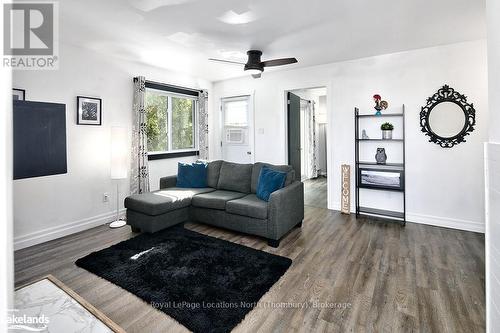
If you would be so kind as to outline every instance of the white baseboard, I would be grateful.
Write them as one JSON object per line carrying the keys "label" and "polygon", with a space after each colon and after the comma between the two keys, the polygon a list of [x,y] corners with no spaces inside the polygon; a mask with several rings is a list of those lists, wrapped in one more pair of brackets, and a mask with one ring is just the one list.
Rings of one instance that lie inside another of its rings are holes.
{"label": "white baseboard", "polygon": [[436,226],[455,229],[475,232],[484,233],[485,231],[485,226],[484,222],[457,219],[433,216],[421,214],[411,213],[407,213],[407,221],[417,223]]}
{"label": "white baseboard", "polygon": [[[48,228],[25,235],[19,236],[14,238],[14,250],[18,250],[69,235],[101,225],[113,221],[116,216],[116,212],[110,212],[88,218],[53,227]],[[126,209],[120,209],[120,216],[122,217]]]}
{"label": "white baseboard", "polygon": [[[14,238],[14,250],[18,250],[62,237],[85,230],[110,222],[114,220],[115,212],[110,212],[81,220],[58,226],[44,229],[36,232]],[[473,221],[439,217],[421,214],[407,213],[407,221],[410,222],[449,228],[476,232],[485,233],[485,228],[484,223]],[[333,210],[340,210],[340,203],[333,203]],[[122,216],[125,212],[124,208],[119,212]]]}
{"label": "white baseboard", "polygon": [[[332,207],[328,207],[328,209],[332,209],[333,210],[339,211],[341,210],[341,206],[340,202],[336,201],[338,202],[333,202],[333,205],[329,205]],[[355,211],[352,207],[351,209],[351,213],[355,213]]]}
{"label": "white baseboard", "polygon": [[[417,223],[448,228],[456,229],[461,230],[485,233],[485,224],[482,222],[449,218],[407,212],[407,222]],[[333,209],[340,211],[340,202],[333,202]],[[356,211],[351,210],[352,214]]]}

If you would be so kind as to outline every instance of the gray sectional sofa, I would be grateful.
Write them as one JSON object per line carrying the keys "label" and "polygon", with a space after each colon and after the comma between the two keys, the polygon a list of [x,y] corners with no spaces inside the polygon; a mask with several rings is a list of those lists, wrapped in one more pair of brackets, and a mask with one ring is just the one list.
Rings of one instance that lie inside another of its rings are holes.
{"label": "gray sectional sofa", "polygon": [[[160,181],[160,190],[143,194],[131,195],[125,199],[125,206],[127,210],[127,222],[134,231],[153,232],[190,220],[263,237],[267,239],[270,246],[277,247],[281,238],[294,227],[300,227],[304,216],[304,190],[303,183],[295,180],[295,173],[291,166],[285,165],[276,166],[264,163],[246,164],[238,164],[219,160],[208,163],[207,172],[207,188],[176,188],[176,176],[163,177]],[[257,198],[256,193],[260,171],[263,166],[268,166],[276,170],[287,172],[285,187],[272,193],[268,202]]]}

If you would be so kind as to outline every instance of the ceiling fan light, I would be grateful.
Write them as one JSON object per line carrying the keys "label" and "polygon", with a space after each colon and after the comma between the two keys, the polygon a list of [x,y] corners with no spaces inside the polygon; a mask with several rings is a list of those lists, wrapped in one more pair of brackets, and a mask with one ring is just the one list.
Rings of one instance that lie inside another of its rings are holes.
{"label": "ceiling fan light", "polygon": [[252,75],[254,75],[261,74],[263,71],[259,69],[245,69],[246,72]]}

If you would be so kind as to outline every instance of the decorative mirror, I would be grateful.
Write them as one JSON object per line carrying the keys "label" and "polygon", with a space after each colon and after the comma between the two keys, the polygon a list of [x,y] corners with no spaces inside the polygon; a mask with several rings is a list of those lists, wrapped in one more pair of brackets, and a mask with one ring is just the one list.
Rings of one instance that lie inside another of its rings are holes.
{"label": "decorative mirror", "polygon": [[464,137],[468,135],[474,130],[475,122],[475,111],[473,104],[469,104],[465,95],[459,93],[447,85],[445,85],[432,96],[427,99],[427,104],[421,109],[420,116],[420,124],[425,135],[430,137],[429,142],[433,142],[444,148],[450,148],[459,143],[466,142]]}

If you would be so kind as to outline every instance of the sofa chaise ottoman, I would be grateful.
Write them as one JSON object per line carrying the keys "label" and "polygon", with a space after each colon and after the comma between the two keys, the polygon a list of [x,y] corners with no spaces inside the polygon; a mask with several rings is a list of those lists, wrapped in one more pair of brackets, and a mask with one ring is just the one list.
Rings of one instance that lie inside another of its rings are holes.
{"label": "sofa chaise ottoman", "polygon": [[[293,228],[301,226],[304,216],[304,187],[302,182],[295,180],[295,173],[292,167],[287,165],[273,165],[259,162],[254,164],[239,164],[219,160],[207,163],[207,188],[184,188],[176,187],[177,181],[177,175],[160,178],[160,190],[142,194],[131,195],[125,199],[125,206],[127,210],[127,224],[131,225],[133,231],[154,232],[189,220],[267,238],[269,245],[275,247],[279,246],[280,239]],[[258,198],[256,194],[260,172],[263,166],[287,173],[284,187],[272,193],[267,202]]]}

